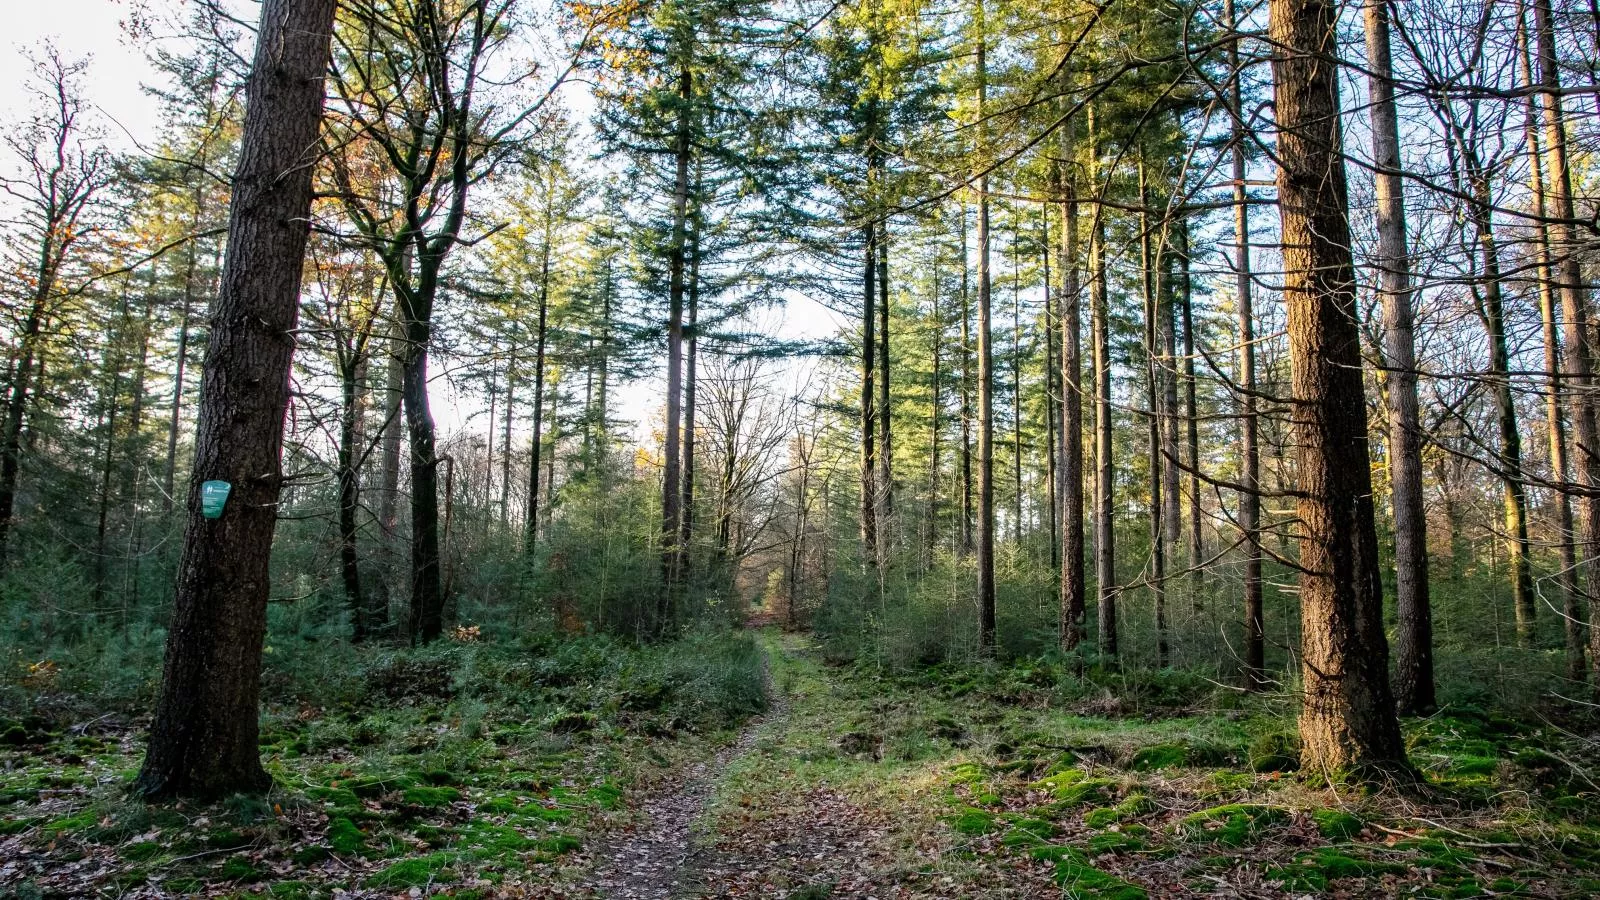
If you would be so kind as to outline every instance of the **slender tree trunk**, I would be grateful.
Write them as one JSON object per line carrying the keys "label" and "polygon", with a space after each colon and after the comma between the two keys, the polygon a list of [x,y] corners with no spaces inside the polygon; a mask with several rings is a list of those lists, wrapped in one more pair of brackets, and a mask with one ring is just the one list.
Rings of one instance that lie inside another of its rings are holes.
{"label": "slender tree trunk", "polygon": [[[269,560],[281,480],[280,457],[305,245],[308,239],[313,167],[306,156],[316,147],[335,6],[332,0],[265,0],[251,77],[230,215],[228,249],[220,293],[214,308],[202,393],[185,538],[158,702],[136,790],[148,797],[214,797],[265,790],[272,782],[261,766],[258,747],[259,676],[270,581]],[[228,481],[233,488],[221,518],[207,519],[201,513],[200,484],[212,480]]]}
{"label": "slender tree trunk", "polygon": [[[994,549],[995,545],[995,522],[993,468],[993,382],[989,199],[987,173],[978,178],[977,261],[977,368],[978,466],[979,470],[977,563],[978,575],[978,599],[980,615],[979,648],[981,654],[992,657],[997,653]],[[978,0],[977,93],[978,148],[980,155],[985,148],[983,120],[986,90],[985,0]]]}
{"label": "slender tree trunk", "polygon": [[1300,728],[1304,767],[1332,778],[1374,770],[1409,773],[1388,678],[1388,649],[1384,632],[1355,289],[1342,144],[1336,49],[1336,7],[1330,0],[1271,0],[1269,33],[1276,46],[1273,64],[1280,169],[1278,183],[1283,250],[1299,488],[1303,695]]}
{"label": "slender tree trunk", "polygon": [[929,457],[927,531],[925,547],[930,559],[939,539],[940,471],[941,464],[940,430],[943,425],[942,363],[945,325],[940,300],[940,275],[936,250],[931,281],[931,318],[933,322],[931,351],[932,359],[932,371],[930,384],[931,408],[929,435]]}
{"label": "slender tree trunk", "polygon": [[1059,392],[1057,381],[1059,370],[1056,345],[1059,297],[1053,288],[1050,263],[1052,250],[1049,225],[1050,217],[1050,204],[1041,204],[1042,240],[1042,280],[1044,295],[1043,325],[1045,354],[1044,385],[1044,417],[1046,444],[1045,452],[1049,550],[1051,569],[1059,574],[1060,564],[1060,550],[1059,525],[1060,520],[1059,457],[1057,450],[1057,428],[1060,422],[1060,415],[1056,405]]}
{"label": "slender tree trunk", "polygon": [[863,565],[875,569],[878,564],[878,529],[877,524],[878,490],[876,483],[877,457],[876,443],[877,429],[875,381],[877,377],[876,254],[876,229],[870,224],[863,227],[864,251],[863,270],[863,309],[862,314],[860,420],[861,439],[860,448],[860,534]]}
{"label": "slender tree trunk", "polygon": [[411,483],[411,592],[407,631],[413,643],[427,643],[438,638],[443,630],[443,593],[440,557],[438,496],[438,460],[435,443],[435,426],[428,393],[428,348],[431,338],[431,311],[419,304],[412,291],[402,302],[408,340],[407,354],[403,368],[403,400],[408,436]]}
{"label": "slender tree trunk", "polygon": [[964,203],[960,206],[961,280],[960,394],[961,445],[960,454],[961,508],[960,555],[969,555],[974,549],[974,513],[972,469],[972,427],[974,421],[972,363],[973,348],[971,330],[972,306],[969,285],[969,274],[966,207]]}
{"label": "slender tree trunk", "polygon": [[[1539,101],[1531,92],[1526,99],[1525,130],[1530,168],[1529,181],[1533,213],[1536,220],[1535,267],[1543,336],[1546,388],[1544,393],[1551,480],[1566,483],[1570,470],[1563,407],[1562,366],[1555,284],[1551,264],[1545,183],[1539,131]],[[1557,533],[1553,538],[1559,549],[1560,567],[1557,578],[1561,593],[1568,678],[1576,682],[1586,679],[1585,619],[1577,580],[1578,562],[1573,540],[1574,524],[1571,497],[1566,491],[1555,491],[1552,499],[1556,507]],[[1523,82],[1531,87],[1536,83],[1523,3],[1518,4],[1518,40]]]}
{"label": "slender tree trunk", "polygon": [[1148,571],[1156,634],[1158,668],[1166,668],[1169,663],[1169,642],[1166,618],[1165,562],[1168,537],[1163,519],[1168,511],[1162,492],[1166,488],[1162,455],[1165,443],[1164,384],[1162,354],[1163,329],[1161,325],[1163,306],[1159,296],[1164,287],[1157,283],[1157,262],[1152,246],[1152,234],[1147,212],[1151,202],[1146,179],[1145,164],[1141,159],[1138,172],[1141,207],[1139,216],[1142,287],[1145,320],[1144,335],[1146,366],[1146,380],[1150,564]]}
{"label": "slender tree trunk", "polygon": [[1398,610],[1396,696],[1401,712],[1421,715],[1434,707],[1431,619],[1419,418],[1413,330],[1412,294],[1399,143],[1398,119],[1391,73],[1388,0],[1365,0],[1364,15],[1368,56],[1377,213],[1379,288],[1384,323],[1383,336],[1395,544],[1396,604]]}
{"label": "slender tree trunk", "polygon": [[[680,544],[682,550],[681,577],[687,577],[692,563],[692,540],[695,522],[695,492],[697,433],[696,414],[697,408],[698,324],[700,245],[700,231],[697,206],[690,235],[690,256],[687,287],[688,301],[686,379],[684,391],[683,466],[682,485],[682,526]],[[701,180],[698,165],[694,185],[694,203],[699,203]]]}
{"label": "slender tree trunk", "polygon": [[357,516],[359,509],[359,488],[357,468],[358,425],[362,412],[360,401],[360,362],[358,358],[347,357],[340,360],[341,397],[339,443],[337,453],[338,524],[340,543],[340,563],[341,577],[352,628],[352,642],[362,642],[368,635],[367,611],[361,584],[357,537]]}
{"label": "slender tree trunk", "polygon": [[692,72],[686,66],[679,75],[679,101],[681,105],[675,151],[676,159],[672,246],[669,267],[669,315],[667,333],[666,425],[664,439],[662,526],[663,589],[658,601],[654,630],[658,636],[664,634],[676,617],[676,599],[681,576],[682,548],[680,543],[681,509],[681,418],[684,323],[685,261],[691,146],[690,102],[693,87]]}
{"label": "slender tree trunk", "polygon": [[879,546],[886,548],[891,547],[891,530],[894,506],[890,331],[890,306],[888,249],[889,239],[888,223],[886,219],[878,225],[877,258],[877,273],[879,336],[880,345],[878,355],[879,367],[877,407],[880,433],[878,482],[881,504],[878,519],[880,531]]}
{"label": "slender tree trunk", "polygon": [[[1587,291],[1577,254],[1578,244],[1572,221],[1574,214],[1572,178],[1567,158],[1567,142],[1550,0],[1534,0],[1539,80],[1544,117],[1549,188],[1547,196],[1552,220],[1549,230],[1550,254],[1562,305],[1565,375],[1569,389],[1566,394],[1577,445],[1573,454],[1575,479],[1585,488],[1600,490],[1600,428],[1590,393],[1593,369],[1593,346],[1591,342]],[[1578,558],[1589,559],[1600,546],[1600,493],[1592,493],[1580,500]],[[1594,683],[1600,686],[1600,603],[1592,599],[1600,596],[1600,565],[1586,564],[1586,594],[1591,598],[1589,639],[1590,661]]]}
{"label": "slender tree trunk", "polygon": [[[523,553],[526,567],[531,571],[537,543],[540,507],[540,469],[544,439],[543,410],[544,406],[550,277],[553,230],[552,212],[547,201],[541,249],[541,262],[538,307],[536,321],[533,397],[532,401],[533,413],[527,493],[528,497],[524,526]],[[508,432],[511,408],[508,401]]]}
{"label": "slender tree trunk", "polygon": [[1179,242],[1178,257],[1180,268],[1179,289],[1184,346],[1183,378],[1185,387],[1186,433],[1186,457],[1190,468],[1188,481],[1189,505],[1189,533],[1188,558],[1190,569],[1191,612],[1198,614],[1203,608],[1202,594],[1204,583],[1204,541],[1202,527],[1202,494],[1200,474],[1199,427],[1200,414],[1197,406],[1196,339],[1193,312],[1193,288],[1188,223],[1180,222],[1177,232]]}
{"label": "slender tree trunk", "polygon": [[[1233,122],[1231,144],[1234,214],[1236,297],[1239,348],[1237,380],[1239,396],[1240,438],[1240,483],[1238,520],[1244,541],[1244,689],[1255,692],[1266,687],[1263,588],[1263,557],[1259,529],[1260,495],[1260,449],[1256,391],[1253,287],[1242,97],[1242,71],[1237,37],[1229,41],[1230,93]],[[1224,7],[1225,27],[1232,32],[1236,26],[1233,0],[1226,0]]]}
{"label": "slender tree trunk", "polygon": [[[1062,263],[1063,289],[1060,301],[1061,345],[1061,498],[1062,512],[1060,594],[1060,640],[1063,651],[1074,652],[1085,637],[1086,603],[1086,576],[1084,562],[1084,484],[1082,430],[1082,372],[1081,317],[1082,294],[1078,243],[1079,217],[1076,169],[1069,170],[1062,179],[1063,195]],[[1068,136],[1062,156],[1070,160],[1073,149]]]}
{"label": "slender tree trunk", "polygon": [[[1116,607],[1119,588],[1116,583],[1114,511],[1115,483],[1110,330],[1107,274],[1105,254],[1105,207],[1097,205],[1090,231],[1089,261],[1091,284],[1091,338],[1095,387],[1095,467],[1094,553],[1097,588],[1098,651],[1105,665],[1115,667],[1119,654]],[[1107,186],[1102,183],[1097,159],[1098,149],[1095,109],[1091,104],[1088,110],[1088,153],[1091,164],[1089,183],[1103,194]]]}

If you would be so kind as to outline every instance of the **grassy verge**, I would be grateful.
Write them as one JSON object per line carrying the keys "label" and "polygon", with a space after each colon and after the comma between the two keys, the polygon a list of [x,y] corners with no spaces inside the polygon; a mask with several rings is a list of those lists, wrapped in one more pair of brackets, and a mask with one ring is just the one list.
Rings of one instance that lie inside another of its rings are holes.
{"label": "grassy verge", "polygon": [[[1252,896],[1585,897],[1600,894],[1600,819],[1589,774],[1598,764],[1593,745],[1556,729],[1462,708],[1407,725],[1411,758],[1428,772],[1428,788],[1418,793],[1335,791],[1296,776],[1293,723],[1282,700],[1229,700],[1230,709],[1198,708],[1186,691],[1152,690],[1147,682],[1119,698],[1120,678],[1086,679],[1034,669],[947,669],[890,677],[859,668],[828,668],[803,639],[771,637],[776,681],[789,695],[790,710],[729,773],[713,819],[723,849],[797,846],[784,877],[806,896],[1062,896],[1119,899],[1247,893]],[[856,855],[806,843],[807,819],[857,816],[865,849]]]}
{"label": "grassy verge", "polygon": [[[270,708],[263,717],[262,752],[277,785],[265,799],[240,797],[212,806],[146,806],[126,794],[141,753],[141,721],[113,715],[86,721],[58,721],[34,712],[0,722],[0,893],[28,897],[127,893],[315,897],[343,890],[382,894],[443,891],[461,897],[525,891],[567,879],[592,831],[623,815],[628,796],[668,777],[685,761],[702,756],[763,704],[759,647],[746,636],[715,634],[670,647],[642,649],[595,638],[523,647],[458,642],[418,651],[341,648],[350,661],[345,675],[319,691]],[[35,710],[51,705],[36,696]]]}

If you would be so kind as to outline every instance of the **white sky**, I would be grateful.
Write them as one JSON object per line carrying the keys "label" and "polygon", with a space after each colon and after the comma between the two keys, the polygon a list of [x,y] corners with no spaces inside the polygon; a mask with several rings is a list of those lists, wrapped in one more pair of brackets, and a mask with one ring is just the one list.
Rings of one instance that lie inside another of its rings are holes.
{"label": "white sky", "polygon": [[[53,42],[66,60],[89,58],[89,69],[84,82],[86,97],[101,119],[106,141],[119,151],[131,151],[150,143],[159,129],[159,104],[141,89],[141,85],[159,80],[144,53],[128,36],[123,25],[140,5],[162,11],[181,10],[184,0],[0,0],[1,20],[10,24],[0,47],[0,122],[15,120],[29,105],[28,82],[32,71],[28,53],[45,41]],[[762,316],[764,328],[790,337],[821,337],[836,332],[843,322],[817,304],[793,297],[787,310]],[[663,383],[659,375],[622,388],[615,413],[634,422],[634,439],[642,443],[649,439],[649,423],[642,420],[658,417]],[[434,403],[444,430],[454,430],[476,411],[474,401],[458,397],[443,380],[435,382]],[[792,384],[810,366],[804,361],[776,367],[774,376]],[[457,406],[465,399],[469,407]]]}
{"label": "white sky", "polygon": [[8,26],[0,54],[0,118],[10,121],[27,107],[26,85],[32,71],[26,52],[48,39],[69,59],[88,57],[91,62],[85,89],[89,99],[104,117],[108,140],[119,149],[132,149],[129,133],[141,141],[151,138],[158,125],[156,102],[140,90],[140,84],[152,80],[152,71],[141,50],[125,42],[122,24],[132,10],[126,0],[0,0]]}

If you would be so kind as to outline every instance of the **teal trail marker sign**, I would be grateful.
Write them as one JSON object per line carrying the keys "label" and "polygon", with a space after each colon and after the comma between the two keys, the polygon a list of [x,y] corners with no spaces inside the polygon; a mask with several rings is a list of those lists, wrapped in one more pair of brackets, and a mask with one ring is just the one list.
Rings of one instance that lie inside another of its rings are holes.
{"label": "teal trail marker sign", "polygon": [[215,480],[204,481],[201,487],[201,504],[203,517],[207,519],[217,519],[221,517],[231,490],[231,484],[225,481]]}

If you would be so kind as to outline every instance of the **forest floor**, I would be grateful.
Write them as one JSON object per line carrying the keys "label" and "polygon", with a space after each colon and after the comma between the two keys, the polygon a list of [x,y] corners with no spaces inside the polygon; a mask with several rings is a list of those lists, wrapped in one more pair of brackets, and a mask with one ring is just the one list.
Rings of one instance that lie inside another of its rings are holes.
{"label": "forest floor", "polygon": [[1589,897],[1600,895],[1600,819],[1597,740],[1564,728],[1458,708],[1406,726],[1411,758],[1428,773],[1426,791],[1339,792],[1293,774],[1285,710],[1271,703],[1195,709],[1156,688],[1065,693],[1045,667],[932,671],[897,677],[827,664],[805,637],[762,631],[769,700],[765,713],[734,727],[696,729],[679,716],[641,712],[652,694],[633,681],[585,687],[540,668],[555,705],[535,723],[518,722],[491,701],[417,699],[341,716],[312,709],[269,715],[263,749],[279,787],[271,796],[202,807],[145,807],[125,794],[141,750],[138,723],[107,717],[71,723],[0,724],[0,896],[456,897],[673,898],[726,897],[816,898],[1239,897]]}

